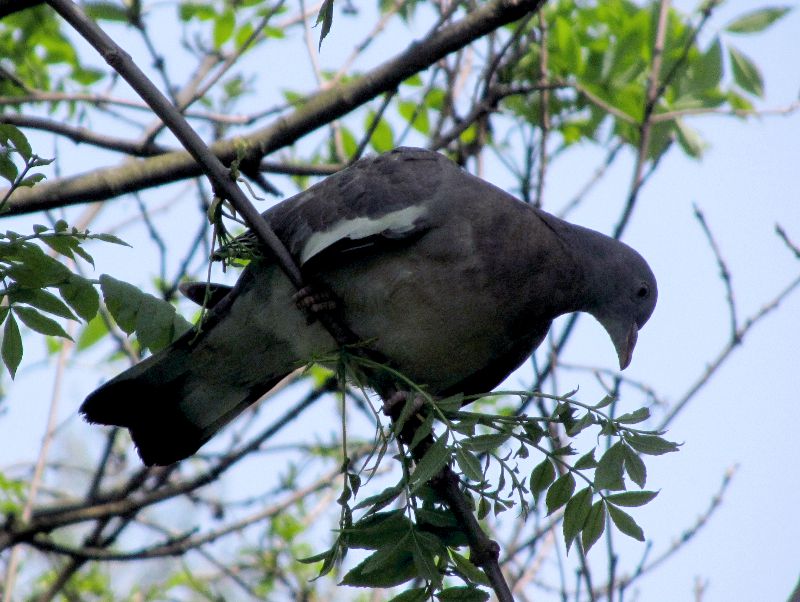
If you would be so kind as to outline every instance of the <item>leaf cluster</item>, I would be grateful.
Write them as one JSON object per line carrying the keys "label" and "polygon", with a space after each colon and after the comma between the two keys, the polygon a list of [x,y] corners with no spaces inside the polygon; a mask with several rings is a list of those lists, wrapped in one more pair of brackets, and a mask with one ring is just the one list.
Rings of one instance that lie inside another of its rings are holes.
{"label": "leaf cluster", "polygon": [[[0,233],[0,321],[3,331],[0,356],[13,379],[23,356],[23,346],[19,323],[42,335],[72,340],[58,320],[63,319],[90,323],[89,343],[97,340],[98,322],[92,323],[100,308],[100,297],[94,285],[100,283],[108,311],[125,333],[136,333],[141,346],[155,351],[168,344],[192,326],[175,312],[171,304],[142,292],[134,286],[104,275],[97,281],[90,280],[65,265],[58,257],[75,262],[80,258],[94,268],[94,259],[82,245],[93,240],[128,246],[124,241],[111,234],[97,233],[70,227],[65,220],[58,220],[50,226],[38,224],[32,226],[33,234],[24,235],[11,231]],[[50,163],[34,154],[25,136],[14,126],[0,124],[0,172],[11,184],[0,210],[13,192],[21,186],[33,186],[43,178],[40,174],[26,175],[29,169]],[[25,163],[20,173],[11,155],[19,155]]]}
{"label": "leaf cluster", "polygon": [[[659,7],[658,1],[640,5],[629,0],[595,3],[562,0],[545,6],[547,37],[546,63],[540,45],[532,44],[525,57],[502,77],[509,83],[528,82],[535,86],[544,81],[558,84],[550,95],[519,95],[506,99],[505,106],[516,115],[533,124],[541,124],[544,108],[553,129],[561,133],[561,149],[587,139],[599,141],[614,136],[635,149],[640,144],[641,124],[647,119],[655,119],[647,158],[657,160],[675,140],[686,155],[695,158],[701,157],[705,144],[700,135],[686,123],[684,116],[711,110],[753,111],[753,99],[764,97],[763,78],[756,64],[724,36],[717,35],[703,47],[698,40],[699,30],[705,23],[711,7],[702,13],[698,24],[694,25],[675,8],[670,8],[663,46],[660,50],[660,85],[653,90],[651,81]],[[730,34],[755,34],[764,30],[788,12],[786,7],[765,7],[746,14],[730,23],[724,31]],[[542,107],[542,97],[547,99],[547,107]]]}
{"label": "leaf cluster", "polygon": [[[462,406],[480,396],[457,395],[437,400],[387,366],[382,368],[411,392],[393,425],[380,431],[385,434],[376,463],[368,470],[375,471],[389,441],[394,440],[399,452],[393,457],[402,466],[402,478],[393,485],[350,506],[359,493],[361,478],[347,466],[344,490],[338,501],[342,508],[339,535],[331,548],[302,562],[322,562],[320,576],[331,572],[352,548],[370,551],[369,555],[344,575],[341,584],[362,587],[395,587],[414,580],[424,580],[425,586],[406,591],[397,599],[429,599],[433,594],[446,596],[455,587],[469,599],[484,599],[485,574],[459,551],[469,542],[455,516],[430,485],[446,466],[458,467],[462,490],[481,521],[516,507],[524,518],[544,501],[547,516],[562,510],[562,529],[567,550],[579,536],[587,552],[604,533],[607,516],[620,532],[644,542],[644,531],[623,508],[641,506],[656,498],[657,492],[645,490],[646,468],[642,458],[677,451],[678,445],[663,438],[661,433],[635,427],[651,416],[645,407],[613,419],[603,410],[614,401],[610,396],[591,406],[580,402],[571,394],[553,398],[557,403],[550,417],[510,416],[464,410]],[[571,437],[589,428],[597,428],[597,436],[613,441],[597,460],[595,448],[570,462],[577,453],[571,444],[561,445],[558,428]],[[349,373],[380,370],[380,364],[348,355]],[[397,436],[413,415],[419,423],[411,441],[404,444]],[[414,449],[432,436],[433,441],[420,457]],[[525,467],[535,456],[545,456],[528,473]],[[639,489],[627,491],[625,474]],[[502,395],[531,395],[528,392],[507,392]],[[460,579],[462,584],[454,587],[451,579]],[[586,484],[578,490],[578,480]]]}

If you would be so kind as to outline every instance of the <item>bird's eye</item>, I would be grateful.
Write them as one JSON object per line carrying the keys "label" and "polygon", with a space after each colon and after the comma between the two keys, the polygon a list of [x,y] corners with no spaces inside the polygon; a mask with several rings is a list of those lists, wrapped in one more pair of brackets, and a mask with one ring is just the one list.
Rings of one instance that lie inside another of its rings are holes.
{"label": "bird's eye", "polygon": [[645,299],[649,296],[650,290],[649,292],[649,287],[645,284],[641,284],[636,293],[636,296],[640,299]]}

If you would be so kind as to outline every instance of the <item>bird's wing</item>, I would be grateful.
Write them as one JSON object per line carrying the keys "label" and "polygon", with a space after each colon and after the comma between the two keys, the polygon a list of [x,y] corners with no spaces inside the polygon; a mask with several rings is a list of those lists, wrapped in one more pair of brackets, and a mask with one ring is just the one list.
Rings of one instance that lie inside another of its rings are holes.
{"label": "bird's wing", "polygon": [[[387,154],[362,160],[268,210],[263,215],[301,267],[313,259],[316,265],[323,257],[326,261],[353,252],[375,252],[383,245],[394,245],[401,241],[415,238],[436,225],[430,202],[439,197],[445,171],[460,169],[440,154],[422,149],[400,148]],[[248,232],[217,253],[218,257],[230,256],[238,249],[252,250],[257,246],[253,234]]]}

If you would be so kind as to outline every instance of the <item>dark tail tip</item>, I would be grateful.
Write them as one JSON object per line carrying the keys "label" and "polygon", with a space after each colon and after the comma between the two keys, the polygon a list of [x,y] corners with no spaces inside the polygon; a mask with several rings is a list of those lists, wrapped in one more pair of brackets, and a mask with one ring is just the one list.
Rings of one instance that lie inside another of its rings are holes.
{"label": "dark tail tip", "polygon": [[79,409],[87,422],[128,428],[140,458],[147,465],[170,465],[193,454],[209,439],[207,434],[189,420],[181,410],[180,401],[183,397],[182,383],[176,381],[153,387],[138,379],[114,380],[107,383],[89,395]]}

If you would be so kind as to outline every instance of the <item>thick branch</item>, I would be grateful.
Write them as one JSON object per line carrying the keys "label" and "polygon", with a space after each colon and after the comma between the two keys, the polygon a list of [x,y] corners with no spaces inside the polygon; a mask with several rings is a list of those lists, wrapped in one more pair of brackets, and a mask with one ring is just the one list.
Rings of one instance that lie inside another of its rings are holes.
{"label": "thick branch", "polygon": [[[538,9],[545,0],[493,0],[472,11],[462,19],[433,33],[421,41],[411,44],[406,50],[356,80],[313,95],[294,112],[249,135],[221,141],[211,146],[212,152],[224,163],[228,164],[237,157],[237,149],[245,149],[244,162],[257,162],[270,153],[293,143],[303,136],[344,115],[379,95],[395,88],[407,78],[427,68],[442,58],[481,37]],[[85,202],[106,200],[122,194],[201,175],[203,170],[189,153],[180,151],[111,168],[106,168],[36,186],[16,190],[8,205],[11,214],[20,214]]]}

